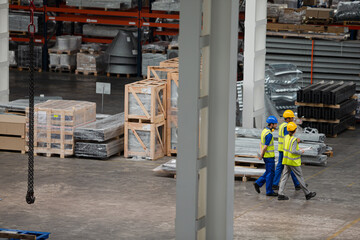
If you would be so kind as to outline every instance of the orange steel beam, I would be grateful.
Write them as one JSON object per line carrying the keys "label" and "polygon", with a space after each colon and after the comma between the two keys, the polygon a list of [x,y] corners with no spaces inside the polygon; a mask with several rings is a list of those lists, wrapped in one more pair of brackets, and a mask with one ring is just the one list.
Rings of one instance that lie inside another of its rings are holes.
{"label": "orange steel beam", "polygon": [[[9,4],[9,9],[18,10],[26,10],[30,11],[30,7],[28,6],[15,5]],[[44,7],[40,7],[42,8],[35,8],[35,11],[39,12],[43,12],[44,11]]]}
{"label": "orange steel beam", "polygon": [[84,42],[93,43],[104,43],[108,44],[112,43],[113,39],[97,38],[82,38],[83,43]]}
{"label": "orange steel beam", "polygon": [[[9,37],[10,42],[11,41],[20,42],[29,42],[30,40],[29,38],[21,37]],[[40,43],[44,44],[45,40],[44,42],[44,38],[35,38],[34,42],[36,43]]]}
{"label": "orange steel beam", "polygon": [[180,19],[180,15],[178,14],[172,14],[156,13],[150,13],[142,11],[140,15],[142,19],[143,18],[158,18],[175,19]]}
{"label": "orange steel beam", "polygon": [[178,30],[165,30],[163,31],[154,31],[154,35],[161,35],[174,36],[179,34]]}
{"label": "orange steel beam", "polygon": [[62,14],[61,14],[60,16],[46,16],[46,21],[50,20],[59,21],[79,22],[84,23],[95,23],[99,24],[116,25],[137,26],[139,25],[137,18],[126,18],[104,17],[91,16],[83,15]]}

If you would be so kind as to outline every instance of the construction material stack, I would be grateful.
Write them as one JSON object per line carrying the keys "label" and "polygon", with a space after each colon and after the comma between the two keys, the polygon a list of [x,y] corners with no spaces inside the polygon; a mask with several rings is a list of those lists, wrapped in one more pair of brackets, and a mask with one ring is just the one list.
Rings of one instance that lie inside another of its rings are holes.
{"label": "construction material stack", "polygon": [[83,44],[81,47],[80,51],[77,55],[76,61],[77,63],[77,68],[75,72],[77,74],[81,74],[88,75],[92,74],[96,76],[101,73],[105,70],[105,56],[101,49],[100,45],[96,44]]}
{"label": "construction material stack", "polygon": [[56,40],[56,44],[54,48],[49,49],[49,60],[50,62],[49,67],[50,71],[58,72],[74,72],[76,65],[76,55],[79,50],[81,46],[82,38],[81,36],[59,36]]}
{"label": "construction material stack", "polygon": [[100,159],[107,159],[112,156],[121,153],[124,149],[124,113],[120,113],[115,115],[81,126],[75,129],[74,136],[76,142],[75,147],[75,157],[82,157]]}
{"label": "construction material stack", "polygon": [[25,152],[25,144],[26,146],[25,137],[25,125],[26,121],[25,116],[22,116],[10,114],[0,114],[0,150],[19,151],[24,154]]}
{"label": "construction material stack", "polygon": [[323,81],[306,87],[298,91],[296,105],[298,105],[298,116],[302,118],[303,122],[302,127],[308,127],[315,128],[326,135],[336,137],[338,133],[350,128],[354,128],[355,124],[355,111],[358,104],[354,94],[356,93],[356,84],[352,82],[345,83],[343,82],[327,82]]}
{"label": "construction material stack", "polygon": [[[55,155],[60,155],[61,158],[74,155],[74,132],[76,128],[96,120],[96,105],[95,103],[80,101],[54,100],[49,100],[49,101],[35,105],[34,130],[34,154],[44,154],[48,157]],[[29,110],[27,107],[26,112],[26,118],[28,124],[29,121]],[[27,124],[27,132],[29,131]]]}
{"label": "construction material stack", "polygon": [[125,157],[139,157],[154,160],[163,157],[166,153],[166,80],[160,80],[152,78],[125,85],[125,140],[124,153]]}

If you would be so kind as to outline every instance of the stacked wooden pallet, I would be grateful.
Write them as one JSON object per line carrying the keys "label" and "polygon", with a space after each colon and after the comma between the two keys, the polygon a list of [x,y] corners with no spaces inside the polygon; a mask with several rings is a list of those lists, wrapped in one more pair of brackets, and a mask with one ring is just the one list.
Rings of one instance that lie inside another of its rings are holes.
{"label": "stacked wooden pallet", "polygon": [[[77,101],[55,100],[51,100],[46,102],[35,105],[34,130],[34,154],[45,154],[48,158],[54,155],[60,155],[61,158],[74,155],[74,130],[78,127],[96,120],[96,103]],[[26,112],[26,120],[29,121],[29,110],[27,107]],[[25,131],[29,131],[28,126]]]}
{"label": "stacked wooden pallet", "polygon": [[0,150],[15,151],[19,151],[24,154],[25,152],[25,116],[21,116],[9,114],[0,114]]}

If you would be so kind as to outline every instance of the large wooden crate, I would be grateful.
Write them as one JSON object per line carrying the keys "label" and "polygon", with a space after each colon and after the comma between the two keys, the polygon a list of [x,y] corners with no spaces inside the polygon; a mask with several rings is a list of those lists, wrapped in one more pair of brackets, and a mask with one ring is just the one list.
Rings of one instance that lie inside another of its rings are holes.
{"label": "large wooden crate", "polygon": [[0,150],[20,151],[25,154],[25,144],[26,146],[25,137],[25,127],[26,121],[25,116],[20,116],[8,114],[0,114]]}
{"label": "large wooden crate", "polygon": [[[51,100],[44,103],[37,104],[35,107],[34,120],[34,154],[45,154],[49,157],[54,154],[58,155],[62,158],[74,155],[74,130],[78,127],[96,120],[96,104],[91,102],[58,100]],[[28,122],[29,110],[27,107],[26,111],[27,119]],[[28,131],[28,125],[27,127],[27,133]]]}
{"label": "large wooden crate", "polygon": [[148,79],[152,78],[156,80],[166,80],[168,76],[168,73],[175,71],[178,71],[178,68],[163,67],[155,66],[149,66],[148,68],[147,77]]}
{"label": "large wooden crate", "polygon": [[141,157],[153,160],[155,160],[164,156],[166,152],[166,136],[165,121],[160,123],[150,124],[139,123],[127,122],[125,124],[125,134],[124,157]]}
{"label": "large wooden crate", "polygon": [[158,123],[164,121],[166,118],[166,80],[145,79],[141,81],[125,85],[125,121],[128,122],[153,123]]}
{"label": "large wooden crate", "polygon": [[178,68],[179,64],[179,58],[172,58],[174,59],[169,59],[162,62],[160,62],[160,67],[167,67],[174,68]]}

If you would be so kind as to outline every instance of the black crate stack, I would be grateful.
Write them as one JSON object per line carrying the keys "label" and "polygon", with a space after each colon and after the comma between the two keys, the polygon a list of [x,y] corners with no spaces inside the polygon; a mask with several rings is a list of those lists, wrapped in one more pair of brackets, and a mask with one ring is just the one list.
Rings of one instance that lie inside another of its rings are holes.
{"label": "black crate stack", "polygon": [[298,116],[302,118],[303,122],[301,126],[315,128],[319,130],[319,132],[323,133],[329,136],[335,136],[339,133],[355,125],[355,111],[357,107],[357,101],[354,95],[356,92],[356,84],[352,82],[347,83],[341,82],[334,83],[334,82],[321,82],[307,86],[298,91],[297,96]]}

